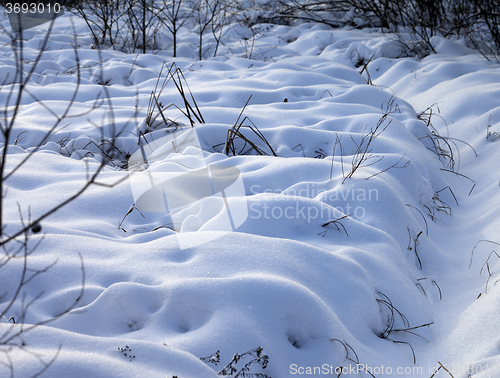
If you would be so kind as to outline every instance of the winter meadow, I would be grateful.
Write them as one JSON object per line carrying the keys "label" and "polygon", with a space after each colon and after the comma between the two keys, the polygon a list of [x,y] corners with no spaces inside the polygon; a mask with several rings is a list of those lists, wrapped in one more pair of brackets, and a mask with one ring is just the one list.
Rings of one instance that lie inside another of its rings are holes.
{"label": "winter meadow", "polygon": [[498,0],[383,0],[85,0],[81,1],[0,3],[0,377],[110,378],[117,377],[207,378],[220,376],[274,378],[303,377],[500,377],[500,329],[497,324],[500,305],[500,18]]}

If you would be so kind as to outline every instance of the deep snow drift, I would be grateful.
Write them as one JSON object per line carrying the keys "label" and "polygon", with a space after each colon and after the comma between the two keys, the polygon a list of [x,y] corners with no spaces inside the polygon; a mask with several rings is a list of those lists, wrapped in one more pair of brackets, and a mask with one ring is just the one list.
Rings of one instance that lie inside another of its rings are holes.
{"label": "deep snow drift", "polygon": [[[397,44],[382,35],[366,31],[332,30],[320,25],[306,24],[294,27],[272,26],[256,43],[250,60],[235,46],[229,46],[217,57],[197,62],[188,43],[181,45],[176,65],[181,68],[206,123],[194,125],[206,166],[228,165],[239,169],[245,195],[228,197],[228,202],[248,210],[244,222],[232,232],[221,232],[226,211],[222,197],[209,198],[202,205],[193,203],[175,223],[168,213],[127,213],[136,200],[126,166],[106,166],[100,179],[109,183],[124,177],[125,181],[112,188],[96,186],[43,222],[44,239],[29,259],[30,269],[42,269],[57,260],[57,264],[25,286],[27,302],[45,292],[29,309],[25,324],[33,324],[58,315],[77,299],[82,286],[80,252],[85,266],[85,291],[75,311],[23,335],[27,351],[16,349],[9,353],[16,378],[33,375],[60,350],[46,377],[215,377],[236,354],[261,348],[268,357],[267,368],[255,361],[248,372],[276,378],[302,375],[333,376],[430,376],[441,362],[456,377],[491,377],[500,375],[500,333],[496,324],[500,299],[497,286],[499,262],[497,244],[479,242],[471,262],[471,251],[480,240],[500,241],[498,144],[493,133],[500,132],[500,72],[498,66],[458,43],[434,37],[436,53],[421,60],[402,57]],[[29,204],[33,218],[70,196],[85,182],[87,167],[95,169],[98,150],[88,143],[109,131],[108,107],[104,106],[89,114],[65,120],[29,161],[6,182],[8,189],[4,214],[8,233],[19,227],[18,201],[26,215]],[[173,63],[169,50],[138,56],[112,51],[90,50],[85,23],[74,18],[83,45],[77,50],[83,67],[81,84],[71,115],[90,109],[104,82],[112,102],[116,129],[126,128],[116,142],[126,158],[139,150],[138,140],[150,96],[164,62]],[[65,108],[77,83],[69,14],[57,20],[46,50],[27,89],[57,112]],[[22,101],[16,127],[9,143],[8,165],[18,163],[45,135],[55,118],[27,94]],[[237,149],[249,154],[223,153],[227,135],[251,95],[243,114],[261,131],[269,146],[247,128],[241,132],[269,156],[259,156],[239,139]],[[6,80],[0,98],[4,105],[16,71],[7,36],[1,35],[0,73]],[[15,260],[1,268],[2,291],[15,291],[23,263]],[[149,169],[168,173],[191,155],[188,148],[156,160]],[[26,71],[36,54],[46,26],[25,31]],[[171,82],[160,97],[162,102],[185,106]],[[166,136],[172,128],[160,123],[143,141]],[[189,129],[188,121],[171,106],[164,114]],[[2,328],[21,311],[21,301],[2,321]],[[256,357],[256,351],[235,364],[236,373]],[[181,249],[179,233],[193,242],[193,247]],[[218,365],[199,359],[221,352]],[[360,168],[351,173],[362,152],[366,152]],[[43,237],[38,233],[29,239],[33,246]],[[362,75],[359,63],[372,58]],[[435,377],[450,376],[442,368]]]}

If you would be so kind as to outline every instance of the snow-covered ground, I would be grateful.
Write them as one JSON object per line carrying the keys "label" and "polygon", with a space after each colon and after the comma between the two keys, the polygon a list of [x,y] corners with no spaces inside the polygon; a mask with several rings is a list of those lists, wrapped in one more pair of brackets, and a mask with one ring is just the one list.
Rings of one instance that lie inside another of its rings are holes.
{"label": "snow-covered ground", "polygon": [[[203,155],[202,166],[236,167],[245,193],[226,192],[231,210],[243,211],[245,221],[232,232],[226,232],[227,210],[221,195],[191,205],[173,222],[168,212],[128,212],[135,201],[133,174],[119,166],[106,165],[99,179],[107,183],[126,178],[115,187],[92,186],[86,193],[42,222],[42,233],[30,234],[30,247],[45,238],[29,258],[29,273],[58,263],[25,286],[26,303],[43,294],[29,306],[24,327],[58,316],[79,297],[82,286],[81,254],[84,264],[85,290],[74,311],[11,341],[27,345],[10,349],[10,343],[0,345],[1,376],[30,377],[56,356],[44,377],[216,377],[237,354],[254,351],[232,365],[225,375],[282,377],[303,376],[387,376],[430,377],[441,362],[450,373],[441,368],[434,377],[500,377],[500,333],[498,325],[500,262],[500,241],[500,143],[500,81],[499,65],[458,43],[434,36],[432,43],[438,53],[420,60],[402,56],[399,46],[384,35],[362,30],[331,29],[318,24],[304,24],[293,27],[269,25],[251,47],[238,42],[226,45],[218,57],[199,61],[188,37],[180,45],[175,63],[182,71],[206,123],[194,125]],[[170,49],[147,55],[92,50],[85,23],[73,16],[80,43],[81,84],[70,115],[90,110],[99,93],[112,99],[114,122],[107,102],[89,114],[65,119],[26,164],[5,182],[8,188],[3,209],[7,234],[19,228],[19,203],[26,218],[29,205],[32,219],[74,194],[86,180],[86,172],[99,166],[87,151],[99,152],[89,141],[99,143],[102,129],[109,139],[111,122],[122,132],[115,143],[126,159],[140,149],[137,136],[143,131],[148,103],[163,64],[173,63]],[[71,99],[77,80],[69,14],[57,19],[47,47],[27,88],[32,95],[24,94],[9,145],[8,167],[20,162],[54,124],[55,118],[34,99],[38,98],[60,115]],[[241,132],[268,155],[260,157],[247,144],[243,154],[223,153],[227,135],[251,95],[240,121],[258,128],[276,154],[248,127]],[[6,36],[1,33],[0,76],[5,83],[0,94],[0,103],[6,104],[15,73],[15,61]],[[6,304],[18,284],[24,261],[16,258],[1,268],[2,301]],[[176,154],[164,154],[149,167],[162,177],[194,157],[188,148]],[[26,72],[37,53],[47,25],[24,32]],[[162,104],[185,105],[171,81],[160,96]],[[157,129],[141,140],[147,149],[174,129],[158,123]],[[23,305],[20,298],[1,321],[2,333],[10,329],[9,318],[19,319]],[[171,106],[164,115],[190,128],[187,119]],[[351,173],[361,151],[367,151],[359,168]],[[213,356],[218,365],[201,359]]]}

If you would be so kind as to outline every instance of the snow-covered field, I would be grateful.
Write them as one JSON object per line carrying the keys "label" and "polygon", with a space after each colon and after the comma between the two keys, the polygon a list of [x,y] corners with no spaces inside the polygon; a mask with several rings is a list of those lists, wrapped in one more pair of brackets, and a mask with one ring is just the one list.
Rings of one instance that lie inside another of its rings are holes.
{"label": "snow-covered field", "polygon": [[[217,57],[196,62],[196,50],[185,37],[174,62],[183,72],[205,122],[194,126],[203,155],[195,164],[236,168],[245,193],[226,191],[227,201],[216,195],[191,204],[174,219],[168,212],[128,212],[136,200],[133,174],[126,169],[126,159],[140,149],[137,136],[142,131],[150,97],[163,64],[173,63],[170,49],[147,55],[92,50],[86,23],[73,16],[80,42],[81,85],[69,115],[90,111],[98,94],[111,97],[114,118],[110,117],[108,101],[91,113],[63,120],[32,158],[4,182],[7,188],[3,211],[7,235],[20,228],[18,202],[26,219],[30,208],[32,220],[75,193],[98,164],[87,151],[96,153],[102,130],[109,139],[111,122],[123,133],[115,140],[125,159],[118,166],[106,165],[98,180],[109,183],[125,179],[113,188],[95,186],[41,223],[43,232],[29,235],[30,247],[44,238],[29,258],[29,274],[58,262],[23,287],[24,305],[21,297],[2,319],[1,330],[12,334],[22,327],[19,316],[25,312],[24,327],[58,316],[78,299],[77,309],[0,345],[0,376],[31,377],[56,357],[43,377],[152,377],[207,378],[219,375],[267,377],[320,376],[385,376],[430,377],[441,364],[445,365],[434,377],[500,377],[499,281],[500,244],[500,138],[500,66],[458,43],[435,37],[432,41],[437,53],[420,60],[402,56],[399,46],[385,36],[365,30],[330,29],[315,23],[291,27],[269,25],[253,46],[229,42]],[[36,99],[61,115],[71,98],[77,81],[70,15],[57,19],[46,49],[22,99],[15,128],[8,142],[7,168],[21,161],[44,137],[56,120]],[[157,173],[155,185],[173,172],[190,172],[185,162],[195,158],[189,147],[151,162],[150,170]],[[247,127],[239,130],[266,154],[261,156],[238,140],[234,155],[224,153],[225,138],[251,95],[240,121],[259,129],[269,146]],[[3,83],[0,102],[4,108],[15,76],[15,60],[7,36],[1,33],[0,76]],[[24,259],[14,259],[0,269],[4,306],[18,286]],[[29,70],[48,25],[24,31],[25,72]],[[172,102],[184,110],[183,100],[171,81],[159,96],[163,106]],[[155,131],[140,139],[144,149],[172,131],[158,120]],[[189,122],[173,107],[165,107],[164,115],[190,129]],[[232,232],[227,232],[227,209],[243,222]],[[84,293],[81,299],[82,268],[80,254],[84,264]],[[236,363],[232,356],[252,351]],[[7,17],[2,15],[3,26],[9,28]],[[201,358],[212,356],[217,365]],[[22,307],[34,299],[27,312]]]}

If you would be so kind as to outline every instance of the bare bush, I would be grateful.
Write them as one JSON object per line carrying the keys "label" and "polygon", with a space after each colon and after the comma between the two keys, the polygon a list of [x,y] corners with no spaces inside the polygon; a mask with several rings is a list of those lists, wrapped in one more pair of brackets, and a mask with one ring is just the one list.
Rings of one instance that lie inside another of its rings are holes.
{"label": "bare bush", "polygon": [[75,4],[71,9],[72,12],[82,17],[86,23],[94,39],[94,47],[105,46],[107,45],[113,47],[115,46],[117,35],[124,26],[122,22],[123,17],[128,14],[131,7],[134,3],[124,0],[83,0]]}
{"label": "bare bush", "polygon": [[410,0],[406,1],[394,0],[343,0],[339,1],[327,0],[314,1],[306,0],[280,0],[275,12],[276,16],[289,20],[298,20],[324,23],[332,27],[347,26],[360,27],[369,26],[381,28],[385,32],[394,33],[397,41],[402,44],[408,54],[421,57],[436,52],[430,38],[437,35],[452,38],[464,38],[470,47],[478,49],[488,60],[490,55],[496,56],[500,51],[500,0],[440,0],[436,1],[422,0]]}
{"label": "bare bush", "polygon": [[[196,25],[196,32],[198,35],[199,40],[198,51],[198,59],[201,61],[204,55],[203,46],[203,39],[205,32],[212,30],[213,32],[215,23],[223,9],[223,2],[220,0],[197,0],[191,4],[193,11],[193,15]],[[211,29],[208,28],[212,25]]]}
{"label": "bare bush", "polygon": [[[70,118],[79,117],[97,109],[109,107],[109,124],[107,132],[116,136],[109,139],[114,142],[117,134],[113,118],[112,107],[106,87],[102,87],[104,94],[96,99],[90,109],[82,114],[71,112],[80,89],[81,69],[77,47],[76,32],[73,28],[73,46],[76,76],[74,90],[64,109],[56,111],[45,101],[36,97],[31,91],[30,81],[36,70],[47,47],[54,20],[49,25],[35,58],[28,63],[25,62],[25,51],[22,29],[19,35],[13,35],[10,31],[2,30],[10,38],[10,42],[6,47],[13,56],[15,64],[15,76],[4,78],[0,86],[5,100],[0,109],[0,269],[4,274],[0,275],[0,285],[2,289],[0,296],[0,365],[8,370],[10,377],[14,377],[16,368],[13,356],[22,353],[32,357],[40,363],[40,367],[35,376],[39,376],[54,363],[62,346],[60,344],[56,353],[48,360],[39,354],[31,351],[26,337],[30,331],[54,321],[65,315],[78,306],[85,290],[85,272],[83,258],[79,252],[81,268],[81,284],[79,293],[67,307],[57,315],[32,324],[28,323],[28,314],[30,310],[43,295],[43,291],[34,296],[26,290],[40,275],[47,274],[56,265],[57,260],[43,267],[34,265],[31,258],[44,240],[43,225],[45,219],[80,196],[92,185],[113,186],[97,180],[107,161],[103,158],[92,170],[85,160],[87,170],[80,187],[76,191],[46,210],[40,211],[35,210],[36,216],[32,216],[32,209],[29,204],[12,201],[9,195],[10,180],[20,171],[27,168],[28,161],[36,159],[36,154],[55,132],[66,126],[61,123]],[[14,159],[9,153],[19,141],[17,137],[22,121],[20,110],[26,102],[26,97],[31,97],[41,110],[51,115],[54,119],[37,143],[26,145],[22,157]],[[37,201],[31,194],[29,201]],[[17,211],[18,217],[13,216]]]}
{"label": "bare bush", "polygon": [[134,51],[138,48],[144,55],[147,48],[153,49],[157,48],[155,37],[159,30],[160,26],[160,21],[158,17],[159,10],[155,7],[155,0],[137,0],[131,3],[127,11],[127,15],[126,24],[128,29],[129,35],[127,39],[130,49],[122,48],[124,50]]}
{"label": "bare bush", "polygon": [[173,57],[177,57],[177,53],[178,35],[179,31],[189,19],[192,15],[195,9],[188,7],[187,1],[183,0],[163,0],[162,6],[158,9],[161,14],[159,18],[163,25],[168,29],[172,36],[173,44]]}

